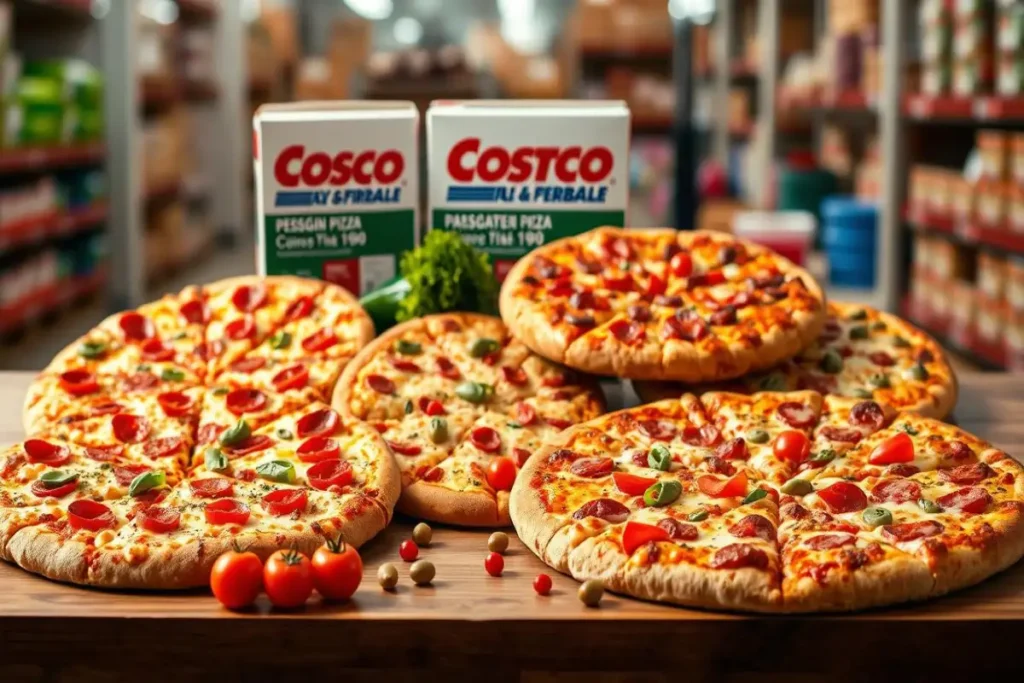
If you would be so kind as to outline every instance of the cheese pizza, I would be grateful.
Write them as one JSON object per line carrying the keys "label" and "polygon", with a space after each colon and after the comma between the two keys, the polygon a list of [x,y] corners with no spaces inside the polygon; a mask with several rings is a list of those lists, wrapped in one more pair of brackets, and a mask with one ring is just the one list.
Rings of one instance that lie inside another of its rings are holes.
{"label": "cheese pizza", "polygon": [[[718,384],[713,388],[737,392],[812,390],[827,394],[865,399],[870,398],[901,411],[913,411],[934,418],[945,418],[956,403],[957,391],[956,377],[941,347],[925,333],[898,317],[862,305],[828,302],[828,319],[817,339],[795,357],[780,364],[770,370]],[[679,383],[636,380],[632,384],[642,401],[651,402],[679,396],[688,389]]]}
{"label": "cheese pizza", "polygon": [[584,372],[628,378],[697,382],[729,379],[772,366],[795,355],[818,335],[825,320],[824,295],[808,273],[766,248],[720,233],[648,229],[600,228],[578,236],[561,239],[539,248],[517,263],[504,282],[500,298],[501,315],[514,335],[537,353]]}
{"label": "cheese pizza", "polygon": [[382,435],[394,454],[402,474],[403,490],[398,509],[429,520],[472,526],[508,526],[508,495],[520,467],[545,438],[579,422],[588,420],[603,412],[603,398],[597,385],[537,356],[510,335],[501,320],[487,315],[453,313],[430,316],[401,324],[375,340],[350,362],[336,387],[333,406],[343,415],[369,421]]}
{"label": "cheese pizza", "polygon": [[641,598],[693,606],[764,612],[843,611],[933,597],[976,583],[1014,563],[1024,554],[1024,471],[1017,461],[961,429],[869,400],[804,392],[742,394],[716,392],[667,400],[599,417],[552,438],[528,460],[511,494],[510,511],[517,532],[528,547],[549,565],[580,580],[601,579],[609,589]]}
{"label": "cheese pizza", "polygon": [[373,336],[372,324],[352,296],[340,288],[318,281],[286,277],[248,277],[193,288],[109,318],[58,355],[33,384],[27,397],[24,419],[29,438],[0,454],[0,557],[54,579],[101,586],[162,589],[205,585],[216,556],[235,545],[244,546],[264,556],[290,545],[309,553],[328,539],[340,538],[358,547],[388,524],[400,490],[399,473],[384,439],[370,425],[340,415],[327,404],[342,366]]}

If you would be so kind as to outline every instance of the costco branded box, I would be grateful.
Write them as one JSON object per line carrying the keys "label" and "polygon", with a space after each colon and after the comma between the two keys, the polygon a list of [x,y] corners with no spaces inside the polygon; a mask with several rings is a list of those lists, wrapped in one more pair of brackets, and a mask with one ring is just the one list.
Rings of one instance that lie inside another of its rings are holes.
{"label": "costco branded box", "polygon": [[254,165],[256,196],[257,270],[262,275],[288,274],[323,279],[343,286],[356,295],[364,294],[397,274],[400,255],[418,244],[418,109],[410,102],[329,101],[260,106],[254,116]]}
{"label": "costco branded box", "polygon": [[624,226],[629,186],[630,112],[623,101],[494,101],[433,101],[427,114],[427,127],[430,228],[459,232],[467,242],[491,255],[499,281],[520,257],[542,244],[603,225]]}

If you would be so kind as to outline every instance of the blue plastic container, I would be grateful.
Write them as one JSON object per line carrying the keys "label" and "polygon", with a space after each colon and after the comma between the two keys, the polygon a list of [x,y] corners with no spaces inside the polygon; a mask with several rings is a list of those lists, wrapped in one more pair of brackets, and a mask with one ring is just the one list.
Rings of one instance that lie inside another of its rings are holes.
{"label": "blue plastic container", "polygon": [[823,243],[829,262],[829,282],[834,285],[847,287],[870,288],[874,286],[876,274],[876,250],[878,226],[878,210],[876,206],[851,197],[836,196],[823,199],[821,210],[823,225]]}

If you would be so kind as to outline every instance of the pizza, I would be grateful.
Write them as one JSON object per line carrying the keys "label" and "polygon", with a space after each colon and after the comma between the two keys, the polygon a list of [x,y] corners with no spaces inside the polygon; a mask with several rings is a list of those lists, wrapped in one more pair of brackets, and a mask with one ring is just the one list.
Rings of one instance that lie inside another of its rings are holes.
{"label": "pizza", "polygon": [[768,249],[722,233],[660,229],[599,228],[581,235],[558,240],[537,249],[516,264],[505,279],[500,296],[501,315],[514,335],[535,352],[583,372],[629,378],[697,382],[729,379],[774,365],[795,355],[818,335],[825,320],[824,295],[808,273]]}
{"label": "pizza", "polygon": [[336,537],[358,546],[388,525],[400,491],[400,475],[382,436],[368,424],[340,415],[327,403],[344,364],[372,337],[372,325],[353,297],[340,288],[311,279],[249,277],[195,287],[109,318],[59,354],[32,385],[25,405],[25,425],[30,437],[0,453],[0,557],[57,580],[109,587],[164,589],[205,585],[217,555],[237,544],[266,556],[278,548],[294,546],[308,552]]}
{"label": "pizza", "polygon": [[933,597],[971,585],[1015,563],[1024,553],[1024,469],[1015,459],[958,428],[875,401],[804,391],[742,394],[714,392],[671,399],[601,416],[549,439],[527,462],[511,494],[510,513],[521,540],[548,565],[579,580],[600,579],[611,590],[651,600],[694,606],[758,612],[846,611]]}
{"label": "pizza", "polygon": [[409,514],[434,521],[471,526],[508,526],[508,495],[520,467],[544,439],[568,427],[593,418],[603,411],[603,398],[596,384],[540,357],[511,336],[499,318],[475,314],[455,313],[430,316],[400,324],[372,342],[350,362],[337,384],[333,404],[341,415],[367,421],[380,432],[396,458],[403,486],[399,509]]}
{"label": "pizza", "polygon": [[[870,398],[901,411],[913,411],[927,416],[941,419],[949,414],[956,402],[957,384],[955,375],[941,347],[924,332],[900,318],[863,305],[829,302],[827,308],[828,318],[817,340],[794,357],[769,370],[718,384],[714,388],[736,392],[812,390],[827,394],[864,399]],[[687,390],[684,384],[638,380],[631,383],[642,401],[651,402],[679,396]]]}

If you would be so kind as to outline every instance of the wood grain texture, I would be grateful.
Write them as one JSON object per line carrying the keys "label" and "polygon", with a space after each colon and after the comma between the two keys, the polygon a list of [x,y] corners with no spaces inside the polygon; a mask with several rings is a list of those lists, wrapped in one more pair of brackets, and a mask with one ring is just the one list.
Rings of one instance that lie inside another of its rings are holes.
{"label": "wood grain texture", "polygon": [[[408,579],[408,564],[398,559],[397,545],[411,534],[411,521],[400,519],[362,550],[367,573],[353,601],[338,606],[312,601],[303,612],[273,612],[263,596],[251,612],[228,613],[206,593],[114,593],[57,584],[0,563],[0,680],[173,680],[309,680],[325,668],[358,670],[368,679],[417,680],[423,667],[440,667],[443,680],[480,680],[469,671],[486,667],[489,680],[545,681],[548,671],[587,672],[653,671],[685,666],[689,679],[743,680],[784,666],[795,681],[834,671],[848,671],[851,657],[836,655],[839,643],[855,642],[857,675],[912,672],[911,680],[930,672],[961,678],[1018,666],[1017,647],[993,646],[1024,640],[1024,563],[972,589],[930,602],[852,615],[758,617],[672,608],[607,594],[599,609],[585,608],[576,598],[576,582],[555,574],[552,596],[535,596],[530,585],[537,572],[551,572],[513,537],[503,578],[492,578],[483,571],[487,533],[435,527],[434,543],[420,554],[437,566],[435,585],[418,589]],[[1013,454],[1024,454],[1024,377],[980,374],[963,376],[957,423]],[[21,439],[20,407],[30,374],[0,372],[0,439],[4,444]],[[374,575],[382,562],[394,562],[401,577],[396,593],[380,590]]]}

